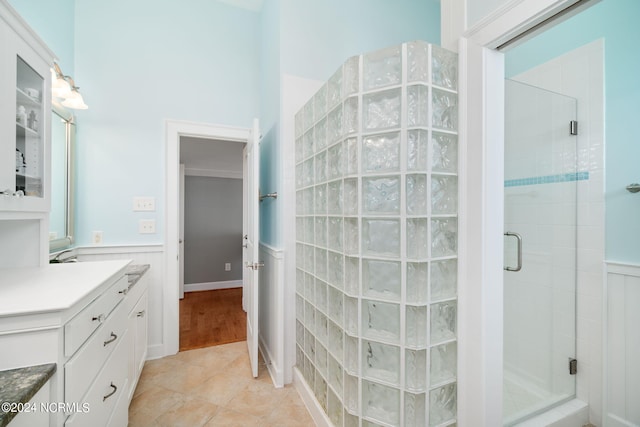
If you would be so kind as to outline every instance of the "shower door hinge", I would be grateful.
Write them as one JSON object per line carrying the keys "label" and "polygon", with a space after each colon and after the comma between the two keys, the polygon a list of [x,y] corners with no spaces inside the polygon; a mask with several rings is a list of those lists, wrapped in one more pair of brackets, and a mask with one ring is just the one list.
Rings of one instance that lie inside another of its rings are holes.
{"label": "shower door hinge", "polygon": [[573,358],[569,358],[569,374],[572,375],[576,375],[577,373],[577,359]]}
{"label": "shower door hinge", "polygon": [[578,121],[574,120],[571,120],[570,123],[570,135],[578,135]]}

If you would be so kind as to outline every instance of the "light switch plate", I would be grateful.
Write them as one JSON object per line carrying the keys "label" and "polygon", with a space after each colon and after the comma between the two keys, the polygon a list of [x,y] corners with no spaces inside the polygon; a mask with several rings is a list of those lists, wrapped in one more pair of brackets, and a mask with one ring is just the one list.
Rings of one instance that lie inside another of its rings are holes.
{"label": "light switch plate", "polygon": [[152,234],[156,233],[155,228],[155,219],[143,219],[139,221],[139,233],[142,234]]}
{"label": "light switch plate", "polygon": [[133,211],[155,211],[155,197],[133,197]]}

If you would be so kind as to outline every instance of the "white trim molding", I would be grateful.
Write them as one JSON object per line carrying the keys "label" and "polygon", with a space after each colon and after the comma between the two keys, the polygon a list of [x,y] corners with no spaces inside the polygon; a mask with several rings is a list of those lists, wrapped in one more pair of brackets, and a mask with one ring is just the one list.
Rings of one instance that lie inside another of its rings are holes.
{"label": "white trim molding", "polygon": [[243,171],[223,170],[206,169],[190,168],[185,168],[185,176],[194,176],[218,178],[243,179]]}
{"label": "white trim molding", "polygon": [[300,372],[296,366],[293,370],[293,383],[296,390],[302,399],[310,415],[314,422],[316,427],[333,427],[333,424],[316,398],[314,393],[307,384],[301,372]]}
{"label": "white trim molding", "polygon": [[244,285],[242,280],[232,280],[230,281],[225,281],[211,282],[199,283],[185,284],[184,289],[185,293],[190,292],[216,290],[236,288],[240,288]]}

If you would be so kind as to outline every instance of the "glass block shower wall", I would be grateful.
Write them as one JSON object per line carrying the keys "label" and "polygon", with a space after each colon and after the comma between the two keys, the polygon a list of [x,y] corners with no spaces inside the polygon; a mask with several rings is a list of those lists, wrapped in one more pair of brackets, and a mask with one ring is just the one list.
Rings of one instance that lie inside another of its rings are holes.
{"label": "glass block shower wall", "polygon": [[447,426],[456,424],[457,308],[457,55],[425,42],[412,42],[348,59],[296,116],[296,314],[297,367],[334,426]]}

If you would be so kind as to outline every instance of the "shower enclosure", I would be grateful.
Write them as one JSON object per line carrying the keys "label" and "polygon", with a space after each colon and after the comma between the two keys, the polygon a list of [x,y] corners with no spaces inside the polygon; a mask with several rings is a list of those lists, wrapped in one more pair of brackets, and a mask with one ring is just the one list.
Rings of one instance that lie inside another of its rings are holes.
{"label": "shower enclosure", "polygon": [[412,42],[348,59],[296,116],[296,315],[297,369],[334,426],[447,426],[456,424],[457,308],[457,55],[424,42]]}
{"label": "shower enclosure", "polygon": [[576,267],[577,181],[586,178],[577,171],[577,146],[576,99],[514,81],[507,80],[505,90],[505,229],[504,321],[504,424],[511,425],[574,397],[575,393],[574,361],[576,352]]}

